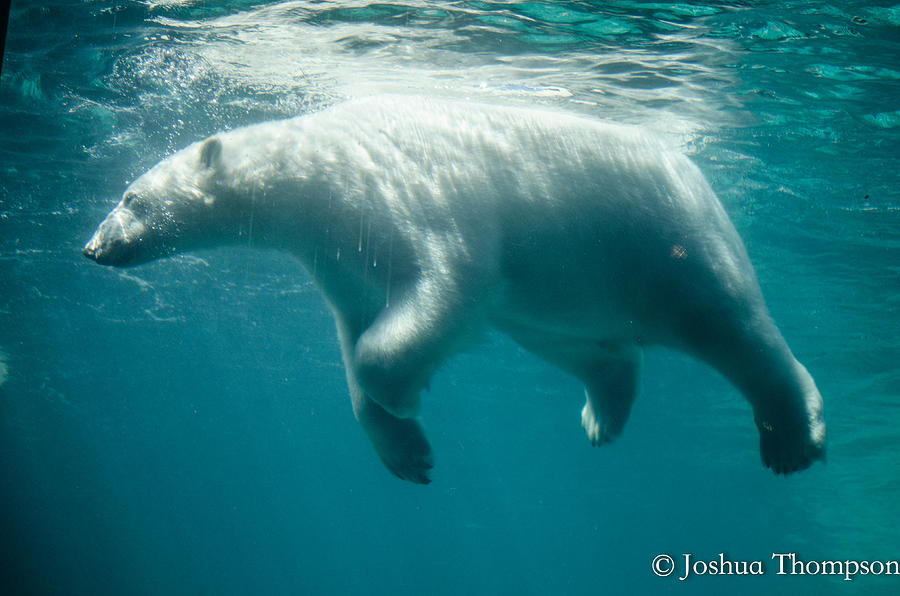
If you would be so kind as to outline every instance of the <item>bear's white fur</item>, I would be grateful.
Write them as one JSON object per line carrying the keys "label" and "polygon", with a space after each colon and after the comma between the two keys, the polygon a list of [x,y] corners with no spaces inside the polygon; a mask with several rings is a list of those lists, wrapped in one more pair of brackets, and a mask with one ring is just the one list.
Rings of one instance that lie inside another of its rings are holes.
{"label": "bear's white fur", "polygon": [[355,414],[386,465],[396,476],[427,483],[432,451],[417,418],[420,393],[442,361],[471,342],[486,325],[499,328],[527,349],[580,379],[587,390],[581,421],[593,444],[607,443],[621,433],[636,393],[643,345],[661,344],[685,351],[711,364],[741,390],[754,409],[764,464],[780,474],[799,470],[824,457],[825,437],[821,398],[810,375],[795,359],[769,315],[742,242],[700,171],[684,156],[666,149],[641,131],[560,112],[411,97],[378,97],[355,100],[306,116],[242,128],[201,141],[165,159],[133,183],[85,247],[85,254],[102,264],[128,266],[182,250],[241,243],[282,249],[296,256],[321,288],[335,316]]}

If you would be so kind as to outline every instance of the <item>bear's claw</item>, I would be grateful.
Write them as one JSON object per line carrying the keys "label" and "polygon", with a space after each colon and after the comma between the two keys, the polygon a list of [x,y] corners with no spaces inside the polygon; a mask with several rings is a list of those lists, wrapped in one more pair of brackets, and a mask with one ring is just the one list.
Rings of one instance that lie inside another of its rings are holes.
{"label": "bear's claw", "polygon": [[617,427],[609,424],[595,414],[589,400],[582,409],[582,425],[589,439],[594,446],[598,446],[609,443],[615,440],[621,432],[621,424]]}
{"label": "bear's claw", "polygon": [[433,457],[430,447],[426,443],[427,452],[394,453],[390,459],[382,457],[383,462],[390,472],[399,478],[419,484],[429,484],[431,481],[429,474],[434,465]]}
{"label": "bear's claw", "polygon": [[775,409],[770,408],[756,410],[755,421],[760,433],[760,450],[762,463],[776,474],[786,475],[806,469],[818,460],[825,461],[826,439],[826,430],[823,414],[822,400],[817,388],[805,368],[797,362],[803,396],[793,408],[790,402],[781,404],[781,408]]}
{"label": "bear's claw", "polygon": [[767,423],[758,423],[760,435],[760,448],[761,460],[764,466],[771,469],[775,474],[786,475],[806,469],[818,460],[825,461],[825,440],[815,440],[805,429],[793,430],[788,427],[777,427]]}
{"label": "bear's claw", "polygon": [[402,479],[420,484],[430,484],[429,472],[435,464],[431,446],[419,421],[415,419],[400,419],[385,414],[381,419],[381,424],[375,433],[370,435],[379,457],[391,473]]}

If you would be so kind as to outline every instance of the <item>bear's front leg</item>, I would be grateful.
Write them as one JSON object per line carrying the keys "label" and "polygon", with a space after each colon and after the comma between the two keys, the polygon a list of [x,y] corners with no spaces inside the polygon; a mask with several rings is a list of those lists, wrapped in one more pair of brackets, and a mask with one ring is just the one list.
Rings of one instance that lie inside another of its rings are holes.
{"label": "bear's front leg", "polygon": [[339,337],[345,365],[348,385],[352,401],[353,412],[376,451],[379,457],[390,472],[402,479],[421,484],[430,484],[429,473],[434,463],[432,449],[420,422],[413,418],[399,418],[392,415],[365,394],[358,381],[352,365],[353,354],[357,337],[351,332],[350,327],[339,313],[335,313],[338,325]]}
{"label": "bear's front leg", "polygon": [[419,421],[413,418],[398,418],[390,414],[379,405],[365,396],[362,392],[351,387],[351,391],[354,413],[381,460],[391,473],[402,479],[421,484],[427,484],[431,482],[429,474],[434,462],[431,446]]}
{"label": "bear's front leg", "polygon": [[363,391],[389,413],[400,418],[414,417],[419,410],[421,389],[426,388],[431,377],[443,360],[458,349],[463,339],[476,324],[471,307],[476,301],[470,300],[464,304],[457,286],[452,285],[450,280],[424,276],[398,300],[383,310],[371,325],[361,335],[356,343],[352,360],[353,371]]}

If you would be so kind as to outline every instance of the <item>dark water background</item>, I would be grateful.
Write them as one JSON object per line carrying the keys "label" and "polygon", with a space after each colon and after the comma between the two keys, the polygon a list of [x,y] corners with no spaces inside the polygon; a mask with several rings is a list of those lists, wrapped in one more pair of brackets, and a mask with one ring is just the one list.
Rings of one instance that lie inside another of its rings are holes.
{"label": "dark water background", "polygon": [[[13,2],[0,93],[0,351],[0,593],[7,594],[822,594],[900,594],[900,577],[778,576],[772,552],[794,552],[804,560],[894,560],[900,558],[900,353],[900,6],[855,2],[528,3],[206,2]],[[83,259],[79,250],[129,181],[171,151],[225,128],[300,113],[351,96],[381,91],[407,91],[566,107],[603,118],[643,125],[681,144],[706,173],[746,241],[774,316],[825,397],[830,460],[792,478],[776,478],[759,465],[752,415],[740,395],[709,369],[678,354],[652,349],[647,355],[643,389],[623,438],[611,447],[591,448],[580,427],[581,389],[498,335],[446,365],[425,397],[424,418],[438,458],[432,485],[401,483],[384,470],[353,420],[330,316],[309,280],[291,259],[275,253],[225,249],[169,259],[126,271],[106,270]],[[732,560],[763,560],[763,577],[656,577],[649,563],[660,552],[715,560],[722,551]]]}

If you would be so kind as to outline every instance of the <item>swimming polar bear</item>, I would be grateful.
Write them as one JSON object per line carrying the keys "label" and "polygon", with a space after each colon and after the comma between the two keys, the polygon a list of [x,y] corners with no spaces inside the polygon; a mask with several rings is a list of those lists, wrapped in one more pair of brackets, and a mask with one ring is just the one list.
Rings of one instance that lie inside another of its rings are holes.
{"label": "swimming polar bear", "polygon": [[528,350],[583,381],[586,396],[581,422],[593,445],[605,444],[621,433],[636,394],[643,346],[658,344],[682,350],[712,365],[746,395],[754,411],[764,465],[783,475],[806,468],[826,453],[821,394],[805,368],[795,359],[769,315],[744,246],[709,184],[688,158],[664,148],[643,132],[557,111],[494,106],[429,98],[388,96],[353,100],[310,115],[236,129],[194,144],[170,156],[132,183],[85,247],[84,254],[102,265],[131,266],[181,251],[248,242],[289,252],[303,264],[323,293],[335,317],[354,412],[385,465],[400,478],[427,484],[433,463],[431,448],[418,418],[421,391],[444,360],[472,343],[486,326],[499,328]]}

